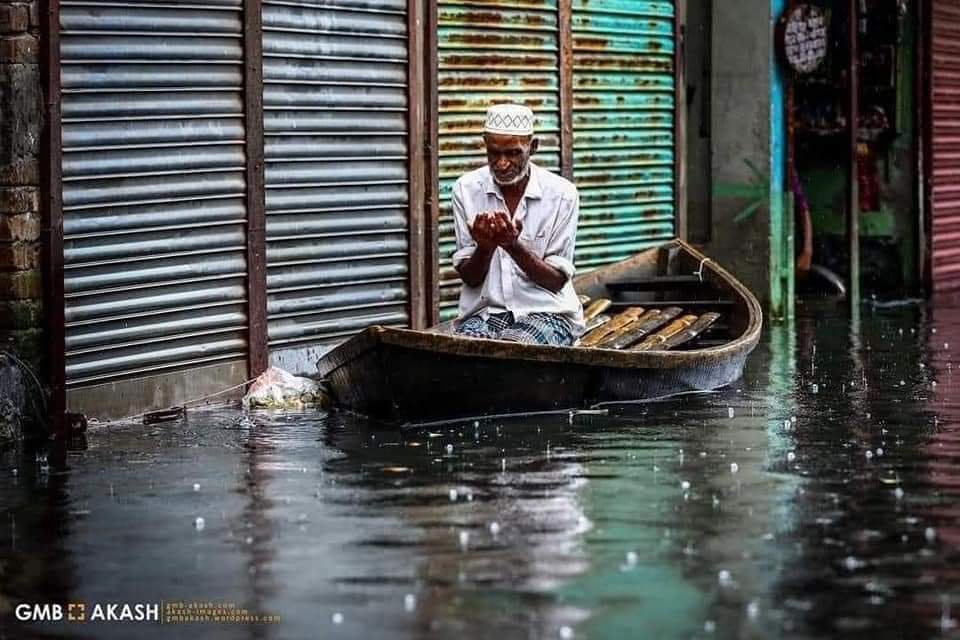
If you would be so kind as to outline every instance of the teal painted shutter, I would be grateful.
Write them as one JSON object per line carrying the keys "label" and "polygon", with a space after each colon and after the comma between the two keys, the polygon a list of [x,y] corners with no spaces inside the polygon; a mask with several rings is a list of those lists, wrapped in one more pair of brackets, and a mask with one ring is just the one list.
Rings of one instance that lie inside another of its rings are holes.
{"label": "teal painted shutter", "polygon": [[574,180],[580,190],[581,204],[576,260],[578,268],[593,267],[620,260],[674,236],[674,88],[674,1],[603,0],[573,0],[573,76]]}
{"label": "teal painted shutter", "polygon": [[445,319],[455,315],[460,282],[452,266],[451,256],[456,246],[450,203],[451,188],[459,176],[486,163],[481,136],[485,111],[492,104],[507,102],[523,103],[531,107],[537,116],[537,130],[541,146],[535,161],[548,170],[559,172],[559,50],[556,0],[513,0],[507,3],[478,1],[457,3],[441,0],[438,4],[438,55],[440,242],[439,252],[441,317]]}

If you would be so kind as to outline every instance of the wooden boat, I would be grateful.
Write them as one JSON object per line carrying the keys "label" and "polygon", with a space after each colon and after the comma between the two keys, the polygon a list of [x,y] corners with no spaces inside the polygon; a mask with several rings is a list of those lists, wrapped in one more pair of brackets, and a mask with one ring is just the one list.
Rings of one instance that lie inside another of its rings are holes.
{"label": "wooden boat", "polygon": [[682,241],[677,240],[575,278],[577,294],[612,301],[608,313],[641,307],[646,310],[679,307],[686,314],[719,314],[719,320],[702,335],[670,350],[655,348],[642,351],[609,348],[609,344],[591,348],[530,345],[453,336],[451,321],[423,331],[372,326],[330,351],[318,363],[318,374],[333,397],[335,406],[382,422],[404,425],[448,422],[470,418],[591,408],[603,403],[645,400],[695,390],[709,390],[731,384],[741,376],[745,361],[758,342],[763,316],[755,296],[724,269]]}

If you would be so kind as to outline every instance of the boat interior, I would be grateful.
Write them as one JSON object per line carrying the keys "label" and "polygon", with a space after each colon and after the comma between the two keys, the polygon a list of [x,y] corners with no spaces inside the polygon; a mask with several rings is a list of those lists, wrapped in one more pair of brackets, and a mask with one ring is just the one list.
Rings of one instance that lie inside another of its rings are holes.
{"label": "boat interior", "polygon": [[720,276],[712,262],[680,243],[674,243],[638,255],[627,261],[588,273],[575,280],[575,288],[583,302],[587,328],[576,346],[631,351],[696,350],[720,346],[740,335],[744,328],[742,299],[727,280]]}

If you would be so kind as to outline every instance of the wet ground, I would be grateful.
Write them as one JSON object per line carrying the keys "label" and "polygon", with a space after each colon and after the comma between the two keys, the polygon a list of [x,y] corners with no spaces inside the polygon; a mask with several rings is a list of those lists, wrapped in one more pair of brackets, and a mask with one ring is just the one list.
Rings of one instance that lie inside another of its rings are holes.
{"label": "wet ground", "polygon": [[[837,308],[806,309],[793,326],[769,327],[741,382],[721,392],[614,409],[608,417],[538,418],[405,433],[376,430],[356,419],[302,414],[253,414],[246,420],[233,411],[195,412],[179,423],[92,428],[87,451],[70,453],[65,472],[24,450],[0,451],[0,638],[40,637],[355,638],[455,637],[462,638],[917,638],[957,636],[960,608],[960,390],[951,370],[960,353],[960,310],[910,305],[864,309],[858,330]],[[254,613],[280,617],[276,624],[17,622],[13,607],[23,603],[93,603],[226,602]]]}

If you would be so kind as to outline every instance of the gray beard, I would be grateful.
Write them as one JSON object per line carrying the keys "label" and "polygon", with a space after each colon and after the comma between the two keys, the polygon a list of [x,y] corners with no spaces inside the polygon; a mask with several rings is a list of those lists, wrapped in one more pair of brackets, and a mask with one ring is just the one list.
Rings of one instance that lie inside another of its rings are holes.
{"label": "gray beard", "polygon": [[521,182],[529,176],[530,172],[530,162],[528,161],[517,177],[505,182],[502,182],[496,178],[496,175],[491,172],[494,182],[500,186],[512,186]]}

